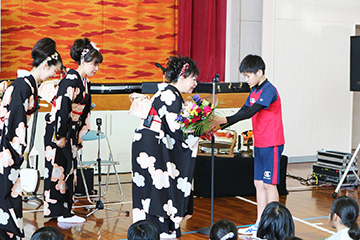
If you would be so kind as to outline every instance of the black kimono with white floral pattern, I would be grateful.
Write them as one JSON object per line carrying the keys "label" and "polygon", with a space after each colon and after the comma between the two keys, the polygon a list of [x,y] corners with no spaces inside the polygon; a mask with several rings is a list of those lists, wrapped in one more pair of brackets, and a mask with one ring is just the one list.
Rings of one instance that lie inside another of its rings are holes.
{"label": "black kimono with white floral pattern", "polygon": [[28,120],[36,107],[38,95],[37,83],[33,76],[28,71],[24,71],[26,76],[17,78],[6,90],[0,107],[0,234],[6,239],[16,239],[24,237],[22,207],[22,191],[20,181],[20,167],[23,162],[23,155],[26,147],[27,125]]}
{"label": "black kimono with white floral pattern", "polygon": [[158,117],[153,124],[160,124],[159,131],[155,131],[146,127],[140,126],[135,132],[132,147],[133,206],[133,221],[148,219],[155,223],[163,234],[179,237],[181,236],[180,227],[180,223],[186,214],[192,214],[192,200],[191,189],[197,151],[198,138],[190,135],[185,139],[179,123],[175,120],[183,106],[183,99],[176,87],[169,85],[164,90],[156,93],[153,98],[152,107],[156,110]]}
{"label": "black kimono with white floral pattern", "polygon": [[[90,91],[90,81],[82,78],[76,70],[70,69],[67,73],[66,77],[60,81],[57,95],[50,113],[45,116],[46,126],[44,138],[45,152],[44,189],[44,217],[58,217],[60,216],[69,217],[73,215],[71,211],[73,203],[74,191],[76,176],[77,159],[76,161],[77,148],[81,143],[82,137],[86,134],[90,127],[89,121],[91,100]],[[62,137],[66,137],[67,142],[64,148],[57,147],[56,141]]]}

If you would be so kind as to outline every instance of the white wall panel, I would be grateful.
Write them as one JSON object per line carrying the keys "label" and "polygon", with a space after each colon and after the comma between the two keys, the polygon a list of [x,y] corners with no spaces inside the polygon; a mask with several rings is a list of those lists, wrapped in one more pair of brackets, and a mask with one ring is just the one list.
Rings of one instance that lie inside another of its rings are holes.
{"label": "white wall panel", "polygon": [[[275,83],[282,97],[284,122],[286,139],[285,155],[294,156],[315,155],[320,148],[343,151],[351,151],[352,119],[352,94],[349,89],[350,36],[354,34],[354,23],[360,22],[360,1],[346,1],[338,0],[334,1],[282,0],[274,0],[272,1],[264,1],[264,22],[268,21],[272,24],[273,32],[263,31],[263,52],[266,52],[272,66],[270,70],[272,77],[271,81]],[[274,12],[268,15],[267,11]]]}

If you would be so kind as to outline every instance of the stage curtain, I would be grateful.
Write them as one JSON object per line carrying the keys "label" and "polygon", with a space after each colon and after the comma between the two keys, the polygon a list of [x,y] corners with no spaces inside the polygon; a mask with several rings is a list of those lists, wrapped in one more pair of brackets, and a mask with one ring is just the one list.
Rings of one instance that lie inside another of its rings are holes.
{"label": "stage curtain", "polygon": [[178,3],[178,53],[191,58],[197,62],[200,73],[198,80],[201,82],[211,82],[215,74],[215,73],[220,74],[220,81],[224,81],[225,67],[226,24],[226,10],[227,0],[180,0]]}
{"label": "stage curtain", "polygon": [[177,0],[110,0],[106,1],[92,0],[68,0],[64,1],[46,0],[1,0],[1,64],[0,79],[15,79],[17,68],[31,70],[32,66],[31,51],[37,40],[44,37],[50,37],[54,39],[66,67],[77,68],[77,64],[70,57],[70,49],[75,39],[87,37],[96,43],[104,57],[104,61],[100,66],[99,70],[90,80],[94,83],[135,83],[151,81],[162,82],[162,71],[154,65],[157,61],[164,65],[170,55],[176,54],[176,34]]}

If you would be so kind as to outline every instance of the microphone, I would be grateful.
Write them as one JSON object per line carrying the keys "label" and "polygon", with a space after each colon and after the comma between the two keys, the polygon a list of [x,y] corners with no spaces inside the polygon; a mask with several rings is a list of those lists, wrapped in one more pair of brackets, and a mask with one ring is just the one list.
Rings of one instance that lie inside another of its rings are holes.
{"label": "microphone", "polygon": [[166,71],[166,69],[158,63],[155,63],[155,66],[159,68],[164,72]]}
{"label": "microphone", "polygon": [[90,111],[96,107],[96,104],[95,103],[91,103],[90,107]]}

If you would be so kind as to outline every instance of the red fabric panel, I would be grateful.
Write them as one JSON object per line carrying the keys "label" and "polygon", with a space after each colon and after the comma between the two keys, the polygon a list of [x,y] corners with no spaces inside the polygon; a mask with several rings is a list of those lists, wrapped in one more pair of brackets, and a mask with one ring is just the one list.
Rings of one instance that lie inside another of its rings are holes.
{"label": "red fabric panel", "polygon": [[211,82],[215,74],[215,73],[220,74],[220,81],[224,82],[225,66],[225,52],[226,30],[226,0],[187,0],[185,1],[179,1],[178,32],[178,53],[191,58],[197,62],[200,73],[198,80],[201,82]]}

